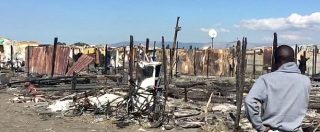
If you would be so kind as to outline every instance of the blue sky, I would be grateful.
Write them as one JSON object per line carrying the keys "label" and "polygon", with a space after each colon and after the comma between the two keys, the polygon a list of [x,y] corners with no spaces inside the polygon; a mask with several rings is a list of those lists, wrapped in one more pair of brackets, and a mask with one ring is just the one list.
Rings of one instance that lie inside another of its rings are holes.
{"label": "blue sky", "polygon": [[293,43],[320,42],[320,16],[319,9],[320,1],[314,0],[307,1],[277,0],[270,0],[266,1],[258,0],[237,0],[230,1],[222,0],[218,1],[210,0],[111,0],[0,0],[0,12],[1,16],[0,29],[0,36],[21,41],[22,40],[34,40],[43,43],[52,43],[55,36],[59,37],[59,41],[68,43],[83,42],[95,44],[108,43],[115,43],[129,40],[129,35],[134,35],[134,39],[144,41],[147,37],[154,41],[160,40],[163,35],[167,41],[172,41],[176,17],[181,16],[180,25],[183,29],[179,33],[178,40],[184,42],[210,42],[209,36],[206,30],[213,28],[217,30],[218,35],[214,40],[218,42],[231,42],[246,35],[249,41],[261,43],[272,42],[272,36],[273,32],[278,32],[280,42],[289,43]]}

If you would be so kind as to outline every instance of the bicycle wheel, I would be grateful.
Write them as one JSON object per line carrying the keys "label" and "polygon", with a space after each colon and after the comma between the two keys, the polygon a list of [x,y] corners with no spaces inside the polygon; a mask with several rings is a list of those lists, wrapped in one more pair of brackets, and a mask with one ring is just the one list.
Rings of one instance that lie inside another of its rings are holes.
{"label": "bicycle wheel", "polygon": [[83,110],[79,109],[71,109],[67,110],[63,112],[63,116],[68,117],[72,117],[81,116],[83,114]]}

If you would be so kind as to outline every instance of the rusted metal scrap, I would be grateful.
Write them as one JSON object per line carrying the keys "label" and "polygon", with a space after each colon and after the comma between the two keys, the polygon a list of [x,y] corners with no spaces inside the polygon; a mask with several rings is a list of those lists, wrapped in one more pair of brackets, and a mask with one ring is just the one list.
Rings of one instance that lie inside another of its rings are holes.
{"label": "rusted metal scrap", "polygon": [[70,68],[66,74],[67,76],[71,76],[73,73],[74,72],[78,73],[80,71],[89,65],[89,64],[95,59],[87,55],[83,54],[74,65]]}
{"label": "rusted metal scrap", "polygon": [[[51,73],[52,67],[51,62],[52,64],[52,56],[51,58],[53,51],[53,46],[44,46],[40,47],[29,47],[30,54],[29,52],[28,54],[30,55],[29,60],[29,66],[26,66],[26,68],[29,68],[29,72],[32,73],[37,74],[41,74],[50,75]],[[59,54],[56,54],[55,65],[54,74],[57,75],[63,75],[66,73],[69,59],[70,49],[69,47],[61,46],[57,46],[56,52]]]}

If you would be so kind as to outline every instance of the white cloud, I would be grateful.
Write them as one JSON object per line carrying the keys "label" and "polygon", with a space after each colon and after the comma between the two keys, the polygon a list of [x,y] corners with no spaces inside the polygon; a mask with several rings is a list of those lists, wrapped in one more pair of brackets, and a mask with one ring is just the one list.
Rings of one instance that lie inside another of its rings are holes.
{"label": "white cloud", "polygon": [[244,20],[240,22],[239,27],[241,27],[254,30],[279,30],[283,31],[290,30],[297,30],[306,29],[319,30],[320,28],[320,12],[315,12],[309,15],[302,15],[295,13],[294,13],[287,17],[276,18],[256,19]]}
{"label": "white cloud", "polygon": [[218,29],[221,31],[219,32],[230,32],[230,30],[228,29],[222,28]]}
{"label": "white cloud", "polygon": [[311,40],[311,38],[309,37],[305,37],[304,35],[294,34],[279,34],[279,38],[282,39],[290,41],[297,41],[301,40],[299,41],[304,40]]}
{"label": "white cloud", "polygon": [[204,28],[200,28],[200,30],[204,32],[207,32],[211,29]]}

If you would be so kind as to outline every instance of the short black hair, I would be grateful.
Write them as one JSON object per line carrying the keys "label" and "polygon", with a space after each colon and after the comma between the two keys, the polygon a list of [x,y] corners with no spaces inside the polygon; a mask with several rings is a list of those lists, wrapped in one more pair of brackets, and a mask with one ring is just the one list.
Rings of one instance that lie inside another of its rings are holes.
{"label": "short black hair", "polygon": [[289,62],[294,62],[295,60],[294,56],[294,52],[293,48],[287,45],[282,45],[277,48],[276,49],[274,55],[275,63],[278,64],[283,64]]}

